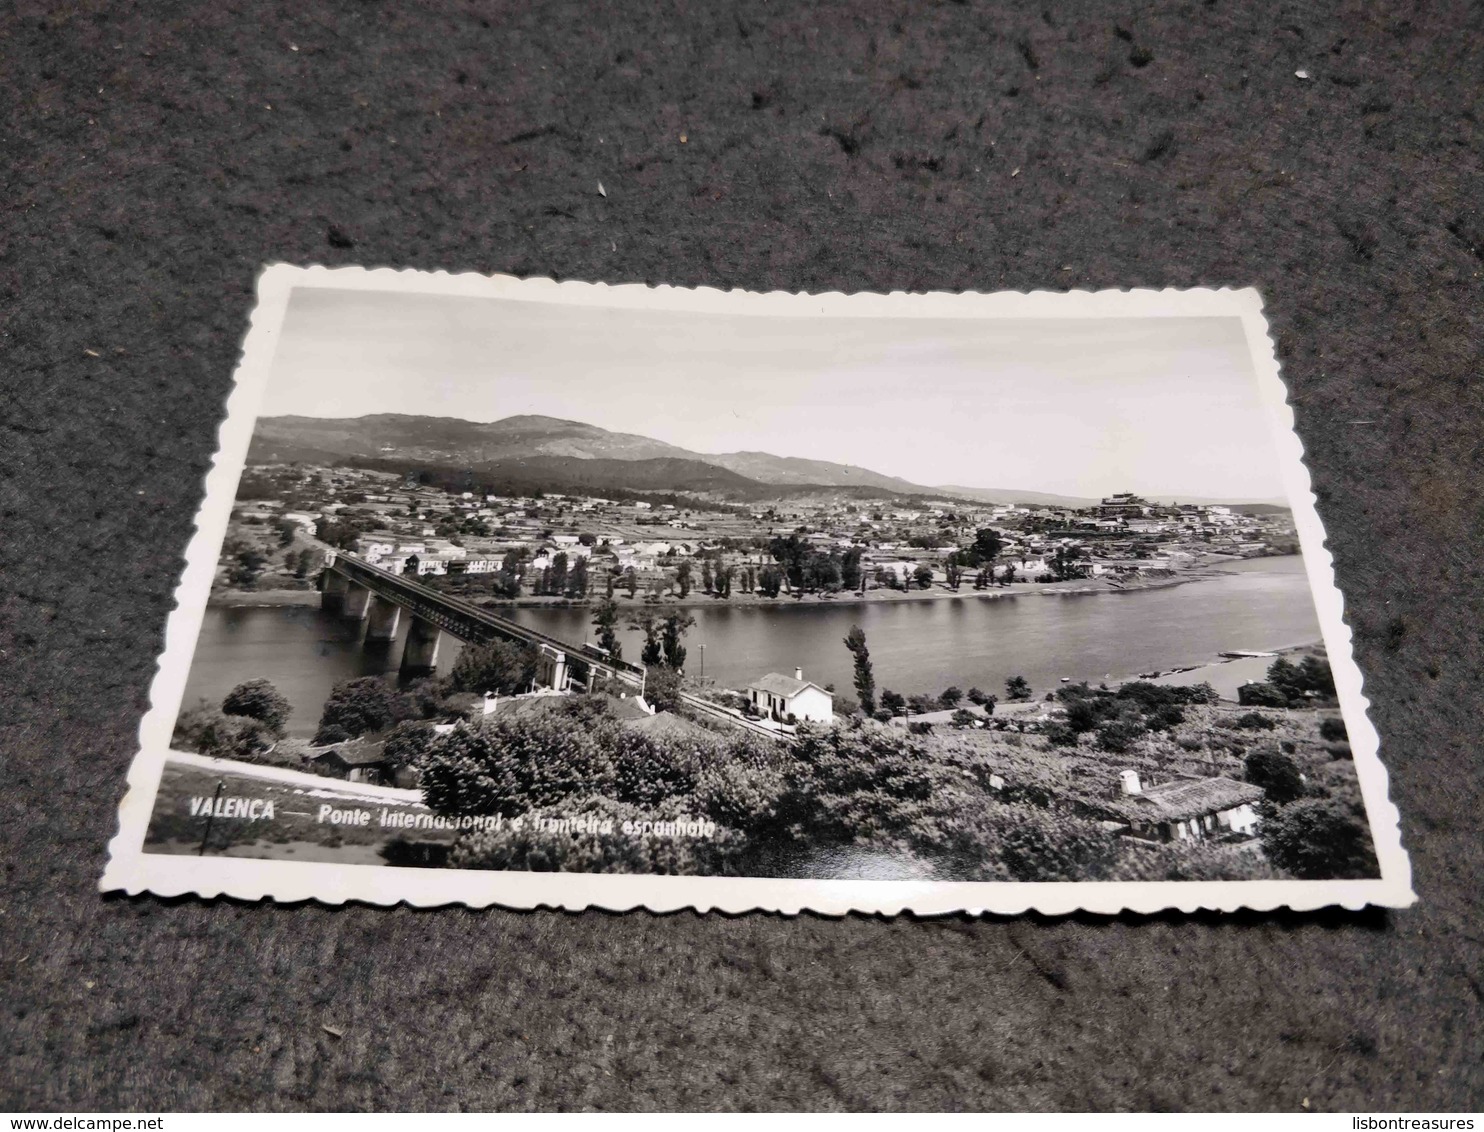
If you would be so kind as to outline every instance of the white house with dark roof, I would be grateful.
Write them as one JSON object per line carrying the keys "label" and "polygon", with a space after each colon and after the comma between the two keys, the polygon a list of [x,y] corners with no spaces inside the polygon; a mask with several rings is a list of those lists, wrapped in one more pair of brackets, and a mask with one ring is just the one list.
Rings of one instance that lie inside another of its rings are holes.
{"label": "white house with dark roof", "polygon": [[797,667],[792,677],[779,673],[770,673],[747,686],[747,695],[752,705],[764,716],[785,722],[791,714],[799,721],[829,723],[833,722],[833,694],[815,683],[804,680],[802,670]]}

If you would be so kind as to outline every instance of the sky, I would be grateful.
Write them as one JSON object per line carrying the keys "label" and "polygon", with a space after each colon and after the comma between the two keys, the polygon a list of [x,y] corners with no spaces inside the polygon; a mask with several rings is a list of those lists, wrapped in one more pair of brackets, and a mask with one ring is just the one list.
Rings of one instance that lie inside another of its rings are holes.
{"label": "sky", "polygon": [[812,319],[621,310],[458,296],[297,288],[292,293],[261,414],[335,417],[403,413],[490,421],[517,414],[542,414],[646,436],[707,454],[747,450],[852,464],[922,484],[1015,489],[1091,497],[1127,490],[1146,495],[1261,500],[1282,498],[1274,445],[1259,400],[1241,322],[1234,318],[1028,320]]}

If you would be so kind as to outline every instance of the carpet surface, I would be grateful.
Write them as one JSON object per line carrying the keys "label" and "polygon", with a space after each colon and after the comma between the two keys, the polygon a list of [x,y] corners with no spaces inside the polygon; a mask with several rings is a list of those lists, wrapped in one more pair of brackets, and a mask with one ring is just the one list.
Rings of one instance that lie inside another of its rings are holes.
{"label": "carpet surface", "polygon": [[[0,625],[0,860],[0,1107],[45,1110],[239,1108],[1265,1108],[1458,1110],[1484,1104],[1480,720],[1484,253],[1484,8],[1464,3],[858,3],[77,3],[16,0],[0,16]],[[1262,289],[1327,527],[1422,903],[1403,913],[910,920],[379,910],[100,897],[95,890],[261,264],[272,261],[395,266],[797,291],[1253,286]]]}

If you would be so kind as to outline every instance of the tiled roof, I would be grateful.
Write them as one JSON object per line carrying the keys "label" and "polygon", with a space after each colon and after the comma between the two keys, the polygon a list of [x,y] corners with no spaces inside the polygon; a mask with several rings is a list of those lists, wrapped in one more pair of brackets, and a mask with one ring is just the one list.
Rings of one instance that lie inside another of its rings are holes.
{"label": "tiled roof", "polygon": [[381,764],[385,761],[384,742],[356,739],[331,748],[315,756],[316,760],[333,756],[347,766],[361,766]]}
{"label": "tiled roof", "polygon": [[791,698],[807,687],[814,687],[828,695],[832,694],[815,684],[780,673],[770,673],[748,685],[748,688],[766,692],[786,698]]}
{"label": "tiled roof", "polygon": [[1179,779],[1146,788],[1139,794],[1122,796],[1109,807],[1129,820],[1153,821],[1178,821],[1216,813],[1261,800],[1264,791],[1255,785],[1222,777],[1200,779]]}

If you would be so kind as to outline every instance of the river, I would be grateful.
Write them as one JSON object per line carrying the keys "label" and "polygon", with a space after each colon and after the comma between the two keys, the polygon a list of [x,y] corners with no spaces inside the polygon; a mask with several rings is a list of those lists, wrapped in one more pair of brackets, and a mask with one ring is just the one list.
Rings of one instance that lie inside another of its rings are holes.
{"label": "river", "polygon": [[[1142,671],[1208,664],[1223,650],[1267,650],[1319,640],[1320,630],[1299,556],[1234,562],[1225,576],[1157,589],[1077,595],[1026,594],[1016,597],[866,604],[733,607],[720,603],[691,610],[697,622],[687,636],[687,671],[737,688],[770,671],[789,672],[800,666],[809,679],[850,691],[853,669],[842,639],[855,623],[866,633],[878,689],[937,693],[950,685],[1002,694],[1006,678],[1023,674],[1040,693],[1057,685],[1062,676],[1095,681],[1126,678]],[[216,703],[239,681],[261,677],[272,681],[292,703],[291,734],[312,735],[322,706],[335,682],[356,676],[396,671],[401,646],[368,650],[360,646],[365,624],[343,621],[310,607],[211,607],[206,612],[186,690],[185,707],[203,698]],[[505,611],[515,620],[577,644],[591,637],[590,612],[580,608],[527,608]],[[1217,689],[1232,695],[1238,673],[1251,680],[1267,662],[1239,662],[1216,671]],[[446,673],[457,654],[458,642],[445,637],[438,667]],[[640,635],[627,630],[622,637],[625,658],[638,659]]]}

